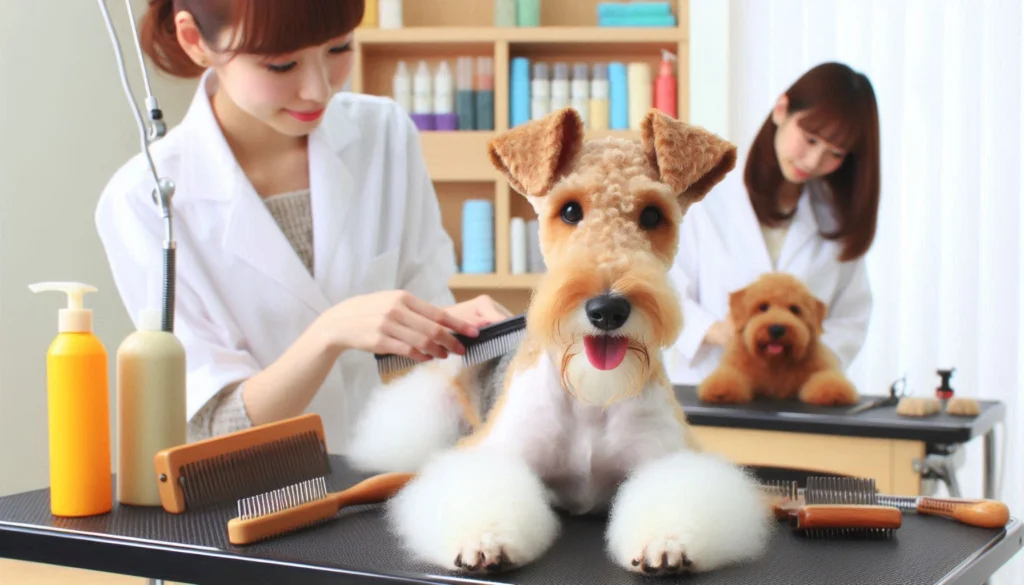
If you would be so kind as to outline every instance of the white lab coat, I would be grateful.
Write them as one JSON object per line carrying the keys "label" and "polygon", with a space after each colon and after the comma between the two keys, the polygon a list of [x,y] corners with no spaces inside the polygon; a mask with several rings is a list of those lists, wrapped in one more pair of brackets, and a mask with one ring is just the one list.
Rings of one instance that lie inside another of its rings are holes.
{"label": "white lab coat", "polygon": [[731,292],[745,287],[764,273],[775,269],[793,274],[804,282],[814,294],[828,305],[822,340],[838,357],[844,369],[853,361],[864,343],[873,302],[864,259],[839,263],[840,243],[821,238],[819,231],[823,225],[827,233],[835,228],[834,218],[824,201],[822,189],[809,183],[805,188],[779,254],[778,267],[774,268],[759,224],[743,184],[741,164],[702,200],[691,206],[681,225],[679,250],[672,272],[672,279],[681,295],[684,325],[681,335],[667,353],[670,380],[678,384],[697,384],[716,368],[721,358],[722,349],[702,341],[710,326],[729,315],[728,297]]}
{"label": "white lab coat", "polygon": [[[250,377],[272,363],[328,308],[355,295],[402,288],[441,307],[455,303],[447,282],[456,269],[452,242],[442,226],[439,205],[421,153],[417,130],[397,104],[389,99],[345,92],[334,96],[318,129],[308,137],[315,273],[311,276],[235,160],[215,120],[209,101],[217,78],[207,72],[183,121],[151,147],[158,172],[177,183],[173,201],[177,255],[177,293],[175,330],[187,351],[187,411],[189,419],[225,385]],[[158,308],[163,226],[156,206],[150,200],[153,178],[141,155],[134,158],[115,173],[99,199],[95,220],[121,299],[134,320],[143,308]],[[329,451],[343,454],[354,420],[379,377],[371,353],[352,351],[344,353],[306,411],[322,415]]]}

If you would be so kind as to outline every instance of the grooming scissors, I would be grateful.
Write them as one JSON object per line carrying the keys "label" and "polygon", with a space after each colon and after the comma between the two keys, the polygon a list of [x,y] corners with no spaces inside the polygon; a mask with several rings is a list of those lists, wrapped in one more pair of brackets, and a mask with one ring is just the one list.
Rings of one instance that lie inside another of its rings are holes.
{"label": "grooming scissors", "polygon": [[846,412],[850,415],[855,415],[875,408],[893,406],[897,405],[901,398],[906,395],[906,375],[895,381],[890,387],[888,397],[874,399],[853,407]]}

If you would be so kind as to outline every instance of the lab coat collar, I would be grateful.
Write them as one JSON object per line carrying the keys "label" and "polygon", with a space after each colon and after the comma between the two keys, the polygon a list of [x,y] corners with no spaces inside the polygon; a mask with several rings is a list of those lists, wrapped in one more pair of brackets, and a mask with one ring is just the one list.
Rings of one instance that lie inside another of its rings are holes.
{"label": "lab coat collar", "polygon": [[223,244],[234,255],[275,280],[304,302],[318,315],[338,300],[327,299],[323,291],[330,290],[344,278],[344,255],[338,253],[341,236],[345,231],[343,209],[346,205],[346,195],[351,196],[353,178],[342,157],[343,152],[359,139],[359,125],[343,108],[328,106],[320,125],[309,137],[309,164],[314,257],[313,276],[309,273],[238,164],[215,118],[210,101],[216,81],[211,71],[203,75],[192,104],[183,122],[190,131],[190,148],[184,149],[184,180],[189,182],[181,191],[197,198],[222,202],[228,205]]}
{"label": "lab coat collar", "polygon": [[778,264],[773,268],[767,245],[759,222],[751,204],[744,183],[738,178],[734,178],[735,186],[733,190],[735,209],[733,217],[746,217],[747,225],[743,232],[748,240],[750,250],[757,256],[752,259],[756,274],[773,271],[788,271],[803,246],[815,237],[819,231],[819,224],[815,207],[821,207],[824,202],[821,198],[821,190],[809,183],[805,186],[797,205],[795,213],[789,224],[786,235],[779,253]]}
{"label": "lab coat collar", "polygon": [[816,204],[817,190],[809,184],[804,187],[801,197],[800,196],[794,216],[791,221],[782,247],[779,252],[778,265],[778,270],[786,271],[800,249],[804,245],[819,233],[819,225],[815,215],[814,208]]}

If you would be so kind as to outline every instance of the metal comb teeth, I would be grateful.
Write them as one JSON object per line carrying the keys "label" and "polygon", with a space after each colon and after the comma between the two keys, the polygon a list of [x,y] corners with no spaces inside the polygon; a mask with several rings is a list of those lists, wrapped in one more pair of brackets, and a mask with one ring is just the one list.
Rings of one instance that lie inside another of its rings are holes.
{"label": "metal comb teeth", "polygon": [[308,432],[188,464],[182,467],[180,481],[188,508],[216,505],[237,500],[317,477],[324,477],[330,473],[330,464],[325,446],[316,433]]}
{"label": "metal comb teeth", "polygon": [[275,513],[321,499],[326,498],[328,494],[325,477],[318,477],[282,488],[242,499],[238,501],[238,518],[246,520]]}
{"label": "metal comb teeth", "polygon": [[841,538],[853,540],[884,540],[893,538],[896,530],[888,528],[872,528],[868,529],[860,528],[817,528],[815,529],[807,529],[800,532],[801,536],[817,539],[837,539]]}
{"label": "metal comb teeth", "polygon": [[786,480],[767,480],[760,483],[762,489],[767,495],[795,500],[799,498],[799,487],[798,482]]}
{"label": "metal comb teeth", "polygon": [[470,345],[467,349],[465,360],[467,364],[479,364],[504,355],[516,349],[525,335],[525,329],[518,329],[494,338],[482,343]]}
{"label": "metal comb teeth", "polygon": [[875,480],[862,478],[826,477],[807,477],[807,488],[803,491],[807,505],[820,504],[873,505],[878,505]]}

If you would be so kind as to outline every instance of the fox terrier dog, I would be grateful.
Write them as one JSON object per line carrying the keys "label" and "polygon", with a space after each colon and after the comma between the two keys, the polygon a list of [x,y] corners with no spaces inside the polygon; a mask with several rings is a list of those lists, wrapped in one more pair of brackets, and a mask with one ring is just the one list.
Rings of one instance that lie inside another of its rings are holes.
{"label": "fox terrier dog", "polygon": [[520,567],[541,557],[560,533],[559,514],[607,514],[606,547],[611,559],[626,570],[655,574],[707,571],[761,557],[769,535],[770,511],[753,476],[719,456],[700,451],[665,371],[660,352],[674,342],[683,324],[680,303],[667,274],[677,252],[679,226],[687,210],[735,167],[736,147],[708,132],[652,110],[644,118],[640,140],[612,137],[584,140],[584,127],[575,109],[566,108],[502,133],[488,145],[489,158],[514,189],[531,203],[540,221],[541,248],[547,268],[528,306],[526,332],[516,351],[483,365],[465,366],[460,355],[426,363],[375,390],[356,428],[348,455],[349,464],[365,472],[409,472],[412,478],[385,505],[389,525],[415,557],[453,571],[502,571]]}

